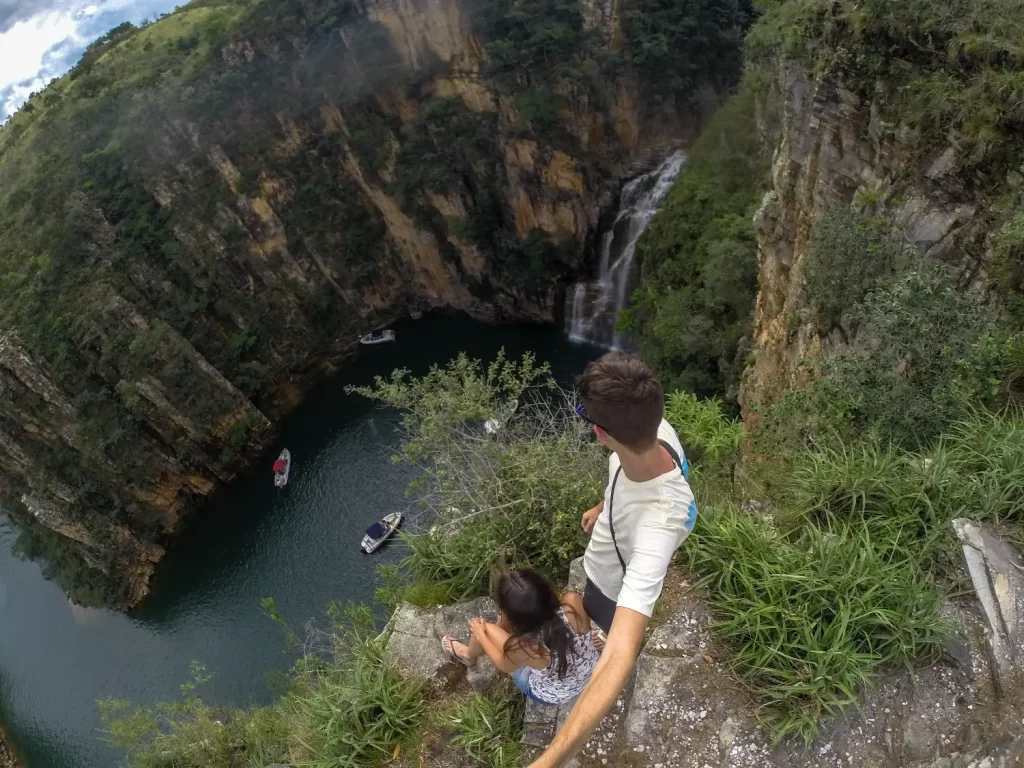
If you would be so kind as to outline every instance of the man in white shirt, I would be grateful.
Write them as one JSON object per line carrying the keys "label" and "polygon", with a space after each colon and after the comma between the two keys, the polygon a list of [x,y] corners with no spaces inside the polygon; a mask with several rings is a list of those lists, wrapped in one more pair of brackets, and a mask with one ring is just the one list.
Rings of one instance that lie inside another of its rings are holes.
{"label": "man in white shirt", "polygon": [[664,396],[657,374],[643,360],[615,351],[589,364],[576,384],[583,399],[576,412],[591,423],[598,440],[613,452],[609,462],[609,481],[602,502],[584,514],[582,525],[592,536],[583,560],[588,579],[583,605],[594,622],[608,633],[605,648],[588,684],[553,742],[530,768],[558,768],[571,759],[613,705],[628,680],[640,650],[647,625],[662,589],[670,560],[696,523],[697,507],[687,481],[687,463],[677,434],[663,418]]}

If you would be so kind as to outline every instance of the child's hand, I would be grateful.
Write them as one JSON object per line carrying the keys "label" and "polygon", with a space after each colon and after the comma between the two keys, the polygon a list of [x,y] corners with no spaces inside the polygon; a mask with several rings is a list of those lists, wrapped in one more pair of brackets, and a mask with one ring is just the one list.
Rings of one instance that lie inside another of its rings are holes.
{"label": "child's hand", "polygon": [[588,534],[592,533],[597,520],[602,510],[602,505],[598,505],[588,510],[583,514],[581,523],[583,531]]}
{"label": "child's hand", "polygon": [[487,622],[483,619],[478,617],[470,620],[469,622],[471,633],[477,639],[482,641],[486,635],[487,631]]}

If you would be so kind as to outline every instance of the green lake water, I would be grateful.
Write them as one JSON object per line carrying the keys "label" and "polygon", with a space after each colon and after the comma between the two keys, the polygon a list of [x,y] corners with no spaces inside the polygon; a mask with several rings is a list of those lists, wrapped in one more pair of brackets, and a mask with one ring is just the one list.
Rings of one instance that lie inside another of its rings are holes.
{"label": "green lake water", "polygon": [[[11,553],[15,534],[0,514],[0,718],[15,751],[30,768],[114,768],[120,756],[104,742],[96,701],[107,696],[147,703],[175,698],[195,659],[214,677],[201,691],[209,702],[226,705],[268,704],[276,697],[269,679],[290,667],[281,631],[261,612],[260,598],[273,595],[284,618],[294,627],[321,616],[329,600],[372,601],[376,565],[401,559],[401,544],[390,544],[370,558],[356,551],[362,530],[389,511],[402,507],[410,470],[389,460],[396,441],[397,414],[343,393],[345,384],[362,384],[399,366],[420,373],[462,351],[490,361],[502,346],[511,357],[528,350],[551,364],[557,377],[566,381],[601,350],[568,342],[557,328],[532,326],[487,326],[464,317],[434,316],[399,327],[397,343],[365,348],[345,370],[318,385],[283,425],[280,442],[247,473],[217,495],[195,517],[158,568],[149,599],[131,614],[72,606],[58,587],[42,578],[39,564],[20,560]],[[270,465],[284,444],[292,450],[294,464],[289,486],[277,493],[272,485]]]}

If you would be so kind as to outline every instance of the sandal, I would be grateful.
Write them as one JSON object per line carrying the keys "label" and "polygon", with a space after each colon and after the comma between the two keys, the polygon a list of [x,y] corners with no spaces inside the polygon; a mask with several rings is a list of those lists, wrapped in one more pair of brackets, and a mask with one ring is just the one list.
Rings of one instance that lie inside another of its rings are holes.
{"label": "sandal", "polygon": [[476,663],[476,659],[470,660],[460,656],[455,652],[452,644],[455,640],[449,635],[445,635],[441,640],[441,645],[444,652],[455,662],[463,665],[467,667],[473,667]]}

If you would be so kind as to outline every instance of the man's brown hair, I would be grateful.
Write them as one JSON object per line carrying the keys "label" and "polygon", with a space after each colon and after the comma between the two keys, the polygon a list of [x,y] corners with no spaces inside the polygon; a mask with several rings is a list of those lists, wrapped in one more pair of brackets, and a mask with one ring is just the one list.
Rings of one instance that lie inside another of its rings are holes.
{"label": "man's brown hair", "polygon": [[635,452],[640,452],[653,446],[657,441],[658,429],[664,413],[664,397],[660,379],[652,367],[638,358],[622,352],[611,352],[588,364],[576,383],[589,418],[627,448]]}

